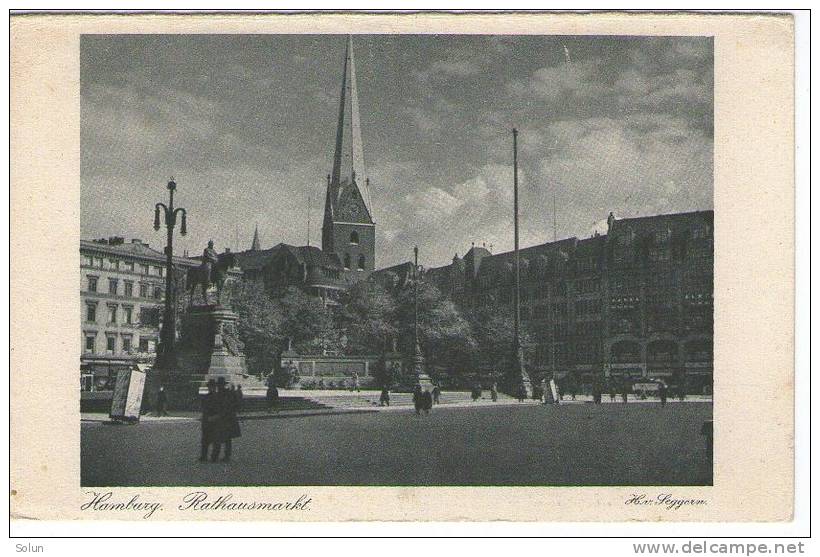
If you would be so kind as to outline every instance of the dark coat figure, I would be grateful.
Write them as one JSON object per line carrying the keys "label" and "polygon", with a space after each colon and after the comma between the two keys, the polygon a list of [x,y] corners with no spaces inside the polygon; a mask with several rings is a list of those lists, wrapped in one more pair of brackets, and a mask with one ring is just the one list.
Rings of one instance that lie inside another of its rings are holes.
{"label": "dark coat figure", "polygon": [[208,451],[213,439],[213,431],[215,424],[218,419],[218,412],[216,386],[215,380],[209,380],[207,384],[208,393],[202,398],[201,403],[202,414],[201,415],[201,446],[200,461],[207,461]]}
{"label": "dark coat figure", "polygon": [[156,405],[155,416],[169,416],[166,409],[167,403],[167,395],[162,385],[157,393],[156,401]]}
{"label": "dark coat figure", "polygon": [[236,391],[228,389],[224,378],[220,377],[217,382],[216,400],[218,415],[212,434],[212,440],[213,446],[211,454],[211,461],[215,462],[219,457],[223,444],[225,448],[223,461],[229,461],[232,454],[232,439],[241,436],[241,432],[237,415],[237,400]]}
{"label": "dark coat figure", "polygon": [[422,408],[425,414],[429,414],[432,408],[433,404],[433,394],[429,391],[424,391],[421,396],[422,400]]}
{"label": "dark coat figure", "polygon": [[493,402],[497,402],[498,398],[498,394],[497,387],[495,383],[492,384],[490,391],[491,399]]}
{"label": "dark coat figure", "polygon": [[390,406],[390,399],[389,390],[385,387],[384,387],[381,392],[380,396],[379,401],[380,406]]}
{"label": "dark coat figure", "polygon": [[269,380],[266,393],[266,400],[269,410],[273,410],[278,406],[279,400],[279,394],[278,389],[273,381]]}
{"label": "dark coat figure", "polygon": [[614,386],[615,385],[611,385],[609,391],[610,398],[610,402],[615,402],[616,398],[616,390]]}
{"label": "dark coat figure", "polygon": [[682,403],[685,399],[685,388],[683,384],[680,384],[678,390],[679,399]]}
{"label": "dark coat figure", "polygon": [[420,385],[416,385],[414,389],[413,396],[413,401],[415,410],[417,415],[420,415],[423,407],[423,396],[422,389]]}
{"label": "dark coat figure", "polygon": [[602,392],[602,388],[600,383],[594,382],[592,388],[592,395],[594,404],[601,404]]}
{"label": "dark coat figure", "polygon": [[440,395],[441,391],[438,385],[435,385],[432,391],[432,400],[434,404],[438,405],[440,402]]}
{"label": "dark coat figure", "polygon": [[700,433],[704,436],[705,440],[706,452],[707,458],[710,464],[711,464],[713,457],[713,420],[708,420],[703,423]]}
{"label": "dark coat figure", "polygon": [[526,387],[522,384],[518,386],[517,394],[518,400],[519,402],[523,402],[526,400],[527,396],[527,392]]}
{"label": "dark coat figure", "polygon": [[237,413],[241,413],[243,408],[244,398],[244,394],[241,385],[236,387],[237,409]]}
{"label": "dark coat figure", "polygon": [[479,383],[475,383],[472,389],[471,395],[472,399],[474,402],[481,398],[482,391],[481,387]]}
{"label": "dark coat figure", "polygon": [[659,386],[658,392],[660,400],[662,406],[665,406],[667,401],[667,387],[665,384],[661,383]]}
{"label": "dark coat figure", "polygon": [[621,394],[623,403],[627,403],[628,399],[629,387],[628,381],[624,381],[622,385],[622,392]]}

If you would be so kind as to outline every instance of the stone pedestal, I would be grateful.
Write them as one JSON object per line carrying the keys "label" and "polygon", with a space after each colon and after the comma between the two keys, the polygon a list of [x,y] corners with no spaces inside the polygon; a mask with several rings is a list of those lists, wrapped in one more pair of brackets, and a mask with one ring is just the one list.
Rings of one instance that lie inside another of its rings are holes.
{"label": "stone pedestal", "polygon": [[161,384],[165,386],[170,409],[197,408],[199,401],[199,392],[211,379],[218,380],[221,376],[229,385],[240,386],[246,393],[251,389],[265,389],[264,385],[256,378],[248,375],[242,344],[239,340],[236,325],[238,317],[231,309],[218,305],[202,305],[193,307],[182,317],[181,336],[176,345],[175,366],[171,368],[159,366],[153,370],[149,388],[151,393]]}
{"label": "stone pedestal", "polygon": [[517,397],[520,390],[523,387],[527,394],[527,398],[531,398],[533,394],[533,387],[529,375],[526,370],[523,348],[518,346],[513,352],[507,372],[506,380],[508,393],[512,396]]}
{"label": "stone pedestal", "polygon": [[409,387],[413,388],[417,385],[421,385],[422,391],[432,391],[433,387],[432,381],[424,368],[424,358],[419,345],[416,342],[414,349],[414,354],[410,357],[407,368],[408,370],[407,379]]}

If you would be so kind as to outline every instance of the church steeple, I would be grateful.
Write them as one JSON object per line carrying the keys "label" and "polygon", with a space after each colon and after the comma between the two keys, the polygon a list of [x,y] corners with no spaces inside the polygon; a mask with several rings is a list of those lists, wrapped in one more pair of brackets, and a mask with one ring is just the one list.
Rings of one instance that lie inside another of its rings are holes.
{"label": "church steeple", "polygon": [[372,222],[372,208],[364,160],[354,57],[353,50],[352,37],[349,37],[345,53],[340,98],[333,167],[331,178],[331,209],[334,217],[348,219],[355,222]]}
{"label": "church steeple", "polygon": [[251,250],[252,251],[260,251],[261,249],[258,230],[258,225],[256,225],[252,243]]}
{"label": "church steeple", "polygon": [[353,270],[373,270],[375,263],[375,228],[367,175],[364,161],[355,66],[352,37],[348,37],[344,58],[332,172],[328,178],[324,220],[322,230],[322,250],[337,254],[344,266]]}

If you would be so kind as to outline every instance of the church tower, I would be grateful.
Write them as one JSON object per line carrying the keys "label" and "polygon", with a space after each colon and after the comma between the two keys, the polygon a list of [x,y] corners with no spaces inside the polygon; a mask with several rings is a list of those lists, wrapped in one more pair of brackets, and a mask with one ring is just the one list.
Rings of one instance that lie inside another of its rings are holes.
{"label": "church tower", "polygon": [[322,230],[322,250],[329,253],[336,253],[345,268],[355,271],[371,271],[375,269],[375,227],[369,190],[369,182],[365,169],[362,143],[352,39],[349,37],[345,54],[332,174],[328,176],[324,218]]}

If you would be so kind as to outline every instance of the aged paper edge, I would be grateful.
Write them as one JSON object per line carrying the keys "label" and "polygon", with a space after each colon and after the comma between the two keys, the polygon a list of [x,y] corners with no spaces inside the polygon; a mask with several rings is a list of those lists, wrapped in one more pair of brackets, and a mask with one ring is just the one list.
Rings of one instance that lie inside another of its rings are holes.
{"label": "aged paper edge", "polygon": [[[715,37],[715,439],[714,487],[667,488],[685,497],[708,499],[708,505],[674,512],[623,506],[634,487],[469,487],[323,487],[209,488],[214,496],[231,491],[238,498],[283,500],[309,493],[315,503],[311,512],[300,515],[216,512],[198,516],[172,510],[189,488],[111,488],[117,494],[164,501],[162,520],[437,521],[493,520],[528,521],[790,521],[793,511],[793,315],[794,281],[793,24],[790,15],[580,14],[232,15],[14,16],[11,25],[11,352],[10,387],[12,517],[22,519],[113,519],[84,514],[78,508],[87,498],[79,484],[79,414],[76,381],[79,292],[79,35],[85,33],[373,33],[698,35]],[[139,512],[121,518],[139,520]],[[33,377],[42,388],[31,389]]]}

